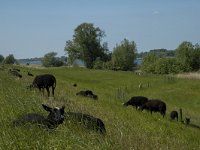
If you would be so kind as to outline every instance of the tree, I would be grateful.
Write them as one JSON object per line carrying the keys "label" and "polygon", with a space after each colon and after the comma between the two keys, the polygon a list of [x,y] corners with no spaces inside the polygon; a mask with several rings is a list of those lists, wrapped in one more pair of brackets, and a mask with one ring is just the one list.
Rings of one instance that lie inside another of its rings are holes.
{"label": "tree", "polygon": [[14,64],[16,61],[16,59],[15,59],[13,54],[9,54],[4,60],[3,62],[6,64]]}
{"label": "tree", "polygon": [[79,48],[77,44],[75,44],[75,42],[69,40],[69,41],[66,42],[66,45],[64,50],[66,51],[68,55],[68,59],[67,62],[69,65],[73,65],[73,64],[76,59],[80,59],[80,55]]}
{"label": "tree", "polygon": [[191,42],[185,41],[181,43],[176,50],[176,57],[178,62],[184,67],[183,70],[184,71],[189,72],[187,71],[192,71],[193,60],[194,56],[194,47]]}
{"label": "tree", "polygon": [[1,64],[4,60],[3,54],[2,56],[0,53],[0,62]]}
{"label": "tree", "polygon": [[98,27],[94,27],[94,25],[90,23],[83,23],[79,25],[74,31],[73,39],[66,42],[66,45],[64,49],[68,55],[68,62],[72,65],[75,59],[80,59],[84,61],[87,68],[93,68],[94,62],[99,56],[100,60],[104,60],[106,57],[104,56],[107,56],[108,52],[107,44],[101,44],[102,40],[102,39],[105,35],[104,31],[103,31]]}
{"label": "tree", "polygon": [[64,63],[64,62],[60,60],[60,59],[56,57],[57,53],[55,52],[51,52],[46,54],[45,54],[42,60],[42,62],[43,66],[48,67],[58,67],[63,65]]}
{"label": "tree", "polygon": [[[141,66],[142,71],[150,73],[163,74],[175,73],[192,71],[196,71],[200,69],[200,48],[199,44],[194,45],[190,42],[186,41],[183,41],[178,47],[175,52],[176,53],[176,57],[173,58],[169,57],[164,57],[164,55],[160,58],[157,54],[149,53],[148,54],[143,60],[143,62]],[[166,56],[171,56],[169,55],[168,55]]]}
{"label": "tree", "polygon": [[200,48],[199,44],[195,44],[194,49],[193,59],[192,63],[192,67],[194,71],[196,71],[200,69]]}
{"label": "tree", "polygon": [[136,50],[136,45],[134,41],[130,41],[126,39],[124,39],[119,45],[117,44],[115,48],[113,50],[112,58],[112,62],[114,69],[119,70],[132,70],[134,64],[134,60],[136,56],[137,48]]}

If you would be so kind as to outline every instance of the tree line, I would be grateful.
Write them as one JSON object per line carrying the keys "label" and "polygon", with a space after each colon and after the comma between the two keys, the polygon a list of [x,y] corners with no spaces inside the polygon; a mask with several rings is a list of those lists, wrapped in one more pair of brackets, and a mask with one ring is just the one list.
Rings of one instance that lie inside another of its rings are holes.
{"label": "tree line", "polygon": [[[184,72],[195,71],[199,70],[200,66],[200,48],[199,44],[193,45],[191,42],[187,41],[182,42],[175,50],[158,49],[150,50],[149,52],[145,52],[137,53],[137,48],[136,43],[125,38],[113,48],[112,53],[108,48],[108,43],[103,41],[103,39],[106,35],[105,32],[98,27],[96,27],[91,23],[82,23],[75,28],[73,36],[71,40],[66,41],[64,49],[67,55],[67,65],[74,65],[75,60],[80,59],[85,63],[86,68],[95,69],[124,70],[122,71],[133,70],[135,66],[134,62],[137,57],[142,58],[142,64],[138,67],[144,72],[158,74],[166,74]],[[55,52],[51,52],[44,55],[42,62],[43,66],[48,67],[55,67],[64,65],[66,60],[61,59],[55,56],[58,54]],[[7,63],[12,63],[17,62],[12,54],[5,58],[0,54],[0,62]]]}
{"label": "tree line", "polygon": [[4,58],[4,56],[0,54],[0,63],[7,64],[12,64],[16,63],[16,60],[13,54],[10,54]]}
{"label": "tree line", "polygon": [[137,54],[137,58],[143,58],[148,55],[150,54],[154,54],[160,57],[175,57],[175,50],[168,50],[163,48],[161,49],[154,49],[147,52],[141,52]]}
{"label": "tree line", "polygon": [[145,56],[141,65],[141,70],[144,72],[156,74],[167,74],[185,72],[198,71],[200,68],[200,48],[199,44],[192,45],[194,44],[190,43],[192,42],[184,41],[176,48],[174,57],[165,57],[157,55],[154,53],[150,53]]}
{"label": "tree line", "polygon": [[124,39],[118,44],[113,48],[112,52],[108,51],[108,47],[106,42],[102,42],[103,37],[105,37],[105,32],[98,27],[94,27],[94,25],[90,23],[83,23],[78,26],[74,31],[74,36],[73,34],[72,40],[67,40],[64,50],[68,56],[68,63],[72,65],[75,59],[80,59],[84,61],[87,68],[101,69],[122,70],[133,70],[134,64],[136,57],[142,57],[143,59],[142,63],[139,68],[144,72],[151,73],[160,74],[164,74],[184,72],[195,71],[199,70],[200,66],[200,47],[198,43],[194,45],[190,42],[186,41],[183,42],[174,50],[159,49],[151,50],[148,52],[137,53],[137,49],[135,41],[129,41],[128,39]]}

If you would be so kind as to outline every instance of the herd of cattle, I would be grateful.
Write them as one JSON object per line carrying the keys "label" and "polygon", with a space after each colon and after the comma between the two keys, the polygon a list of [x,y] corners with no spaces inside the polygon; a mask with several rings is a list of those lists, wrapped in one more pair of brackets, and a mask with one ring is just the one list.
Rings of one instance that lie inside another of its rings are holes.
{"label": "herd of cattle", "polygon": [[[53,108],[43,104],[42,105],[45,110],[49,112],[48,116],[46,117],[42,115],[36,113],[32,113],[26,114],[20,117],[13,121],[13,125],[15,126],[19,126],[24,125],[29,123],[34,124],[36,124],[41,127],[46,127],[50,129],[56,128],[59,124],[62,124],[65,119],[68,120],[72,121],[75,123],[80,123],[87,128],[90,129],[94,130],[102,134],[105,134],[106,132],[105,126],[102,120],[91,115],[78,112],[66,112],[64,111],[65,107],[63,106],[60,108],[57,107]],[[56,79],[53,75],[49,74],[45,74],[41,75],[36,75],[31,85],[27,87],[28,89],[37,88],[44,93],[45,88],[46,89],[48,97],[50,96],[50,87],[52,90],[52,94],[54,97],[54,92],[56,85]],[[86,91],[81,91],[75,94],[78,95],[88,97],[93,99],[96,100],[98,99],[98,96],[93,93],[93,92],[89,90],[84,90]],[[21,76],[20,71],[21,70],[13,68],[15,69],[9,69],[9,73],[17,77],[22,78],[22,74]],[[32,76],[34,75],[29,72],[27,74],[28,76]],[[73,86],[75,87],[78,85],[74,84]]]}
{"label": "herd of cattle", "polygon": [[[42,105],[45,110],[49,112],[49,114],[47,117],[34,113],[24,115],[15,120],[14,123],[15,126],[22,125],[29,123],[35,123],[39,125],[40,126],[46,126],[51,129],[56,128],[59,124],[63,123],[64,119],[68,119],[81,123],[87,128],[95,130],[103,134],[107,133],[106,132],[105,126],[102,120],[93,116],[87,114],[74,112],[65,112],[64,110],[64,106],[60,108],[56,107],[57,108],[51,108],[43,104],[44,105]],[[161,100],[157,99],[148,99],[147,97],[141,96],[135,96],[126,102],[122,104],[124,105],[122,106],[128,106],[130,105],[136,107],[136,110],[142,110],[140,111],[146,110],[152,113],[153,112],[158,112],[164,117],[166,114],[166,103]],[[32,83],[29,87],[30,88],[37,88],[44,93],[45,88],[46,90],[49,98],[50,94],[50,88],[52,88],[52,94],[54,97],[54,91],[56,87],[56,79],[53,75],[49,74],[45,74],[36,76],[35,77]],[[76,94],[76,95],[80,95],[86,97],[93,98],[91,99],[97,100],[98,96],[94,94],[93,93],[93,92],[89,90],[84,90],[86,91],[81,91]],[[11,69],[10,68],[9,73],[20,78],[22,77],[19,73],[20,70],[15,69]],[[173,120],[177,120],[178,122],[178,112],[174,110],[170,114],[170,118]],[[186,124],[190,124],[190,118],[186,118]],[[180,112],[181,121],[182,123],[182,109]],[[34,75],[29,72],[28,73],[29,77]],[[77,87],[77,84],[72,85]]]}

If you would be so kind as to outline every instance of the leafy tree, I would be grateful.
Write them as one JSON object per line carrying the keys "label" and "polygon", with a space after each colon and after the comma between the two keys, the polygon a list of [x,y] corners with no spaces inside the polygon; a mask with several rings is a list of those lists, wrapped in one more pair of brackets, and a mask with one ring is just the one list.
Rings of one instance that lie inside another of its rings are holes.
{"label": "leafy tree", "polygon": [[[161,56],[165,58],[160,58],[156,53],[159,51],[157,50],[152,51],[150,52],[155,52],[155,51],[157,52],[153,54],[149,53],[143,60],[141,67],[142,70],[149,73],[164,74],[175,73],[192,71],[196,71],[200,69],[200,48],[199,44],[194,45],[190,42],[186,41],[183,41],[178,47],[175,52],[176,52],[176,57],[174,58],[168,58],[163,56]],[[160,52],[164,52],[162,49]]]}
{"label": "leafy tree", "polygon": [[192,67],[194,71],[196,71],[200,69],[200,48],[199,44],[195,44],[194,49],[193,57],[192,60],[193,58],[192,63]]}
{"label": "leafy tree", "polygon": [[105,35],[105,33],[98,27],[94,27],[94,25],[90,23],[83,23],[79,25],[74,31],[73,39],[66,42],[66,45],[64,49],[68,55],[68,62],[72,65],[75,59],[80,59],[84,61],[87,68],[93,68],[94,62],[97,59],[95,58],[100,58],[100,60],[105,60],[108,54],[108,51],[107,44],[101,44],[102,40],[102,39]]}
{"label": "leafy tree", "polygon": [[16,59],[15,59],[13,54],[9,54],[4,60],[3,63],[8,64],[14,64],[16,61]]}
{"label": "leafy tree", "polygon": [[0,62],[1,64],[4,60],[3,54],[2,56],[0,53]]}
{"label": "leafy tree", "polygon": [[112,58],[112,62],[114,69],[119,70],[132,70],[134,63],[133,63],[136,56],[136,51],[137,51],[135,42],[133,40],[132,42],[126,39],[125,39],[120,43],[122,44],[116,45],[116,46],[113,50]]}
{"label": "leafy tree", "polygon": [[69,40],[69,41],[66,42],[66,45],[64,50],[66,51],[68,55],[68,59],[67,62],[69,65],[73,65],[73,64],[76,59],[80,59],[80,55],[79,48],[77,44],[75,44],[75,42]]}
{"label": "leafy tree", "polygon": [[184,71],[189,72],[187,71],[192,71],[193,60],[194,56],[194,47],[191,42],[185,41],[181,43],[176,50],[176,57],[178,62],[184,67],[183,70]]}
{"label": "leafy tree", "polygon": [[55,52],[51,52],[46,54],[45,54],[42,60],[42,62],[43,66],[48,67],[58,67],[63,65],[64,63],[64,62],[60,60],[60,59],[56,57],[57,53]]}

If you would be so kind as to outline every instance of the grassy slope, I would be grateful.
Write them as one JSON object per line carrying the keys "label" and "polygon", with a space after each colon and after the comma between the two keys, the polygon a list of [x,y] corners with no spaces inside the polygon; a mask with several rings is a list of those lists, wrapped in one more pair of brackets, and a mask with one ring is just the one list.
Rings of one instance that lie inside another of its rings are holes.
{"label": "grassy slope", "polygon": [[[198,80],[179,79],[165,76],[138,76],[130,72],[120,72],[106,71],[90,70],[78,68],[63,68],[39,69],[21,68],[23,76],[22,80],[11,76],[5,71],[0,70],[0,103],[1,107],[0,120],[1,131],[0,132],[0,149],[87,149],[164,149],[200,149],[200,130],[188,127],[180,123],[170,121],[168,113],[172,110],[178,110],[181,106],[184,116],[188,115],[192,117],[192,123],[200,125],[200,120],[199,116],[200,112],[200,85]],[[27,112],[37,112],[45,115],[47,114],[41,107],[42,102],[54,106],[66,105],[66,111],[74,111],[87,113],[102,119],[106,125],[107,135],[104,137],[92,131],[86,130],[80,126],[72,124],[68,121],[61,125],[55,130],[49,131],[34,126],[32,127],[28,126],[16,128],[12,127],[11,122],[18,116]],[[142,95],[151,98],[159,98],[166,102],[167,106],[167,116],[163,119],[160,114],[156,113],[152,115],[146,112],[140,112],[131,107],[125,108],[120,104],[135,95]],[[37,91],[29,91],[25,87],[32,82],[33,78],[26,75],[26,70],[31,70],[32,74],[51,73],[57,77],[57,85],[55,93],[55,98],[48,98]],[[75,96],[76,92],[84,89],[91,89],[99,96],[99,101],[93,101],[89,99]],[[73,83],[77,83],[78,87],[72,87]],[[141,82],[143,87],[140,90],[138,87]],[[149,83],[149,87],[146,85]]]}

